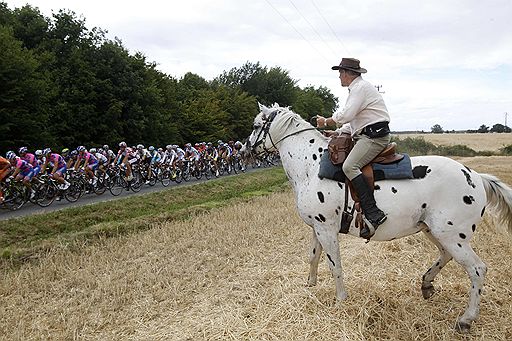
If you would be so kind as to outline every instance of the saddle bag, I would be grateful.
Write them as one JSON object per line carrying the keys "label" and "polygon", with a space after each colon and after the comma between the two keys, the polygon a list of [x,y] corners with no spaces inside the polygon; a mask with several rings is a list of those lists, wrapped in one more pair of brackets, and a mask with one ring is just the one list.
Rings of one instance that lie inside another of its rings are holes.
{"label": "saddle bag", "polygon": [[347,134],[341,134],[338,136],[333,136],[330,141],[328,145],[329,158],[334,165],[339,165],[343,163],[351,150],[353,146],[353,141],[351,135]]}

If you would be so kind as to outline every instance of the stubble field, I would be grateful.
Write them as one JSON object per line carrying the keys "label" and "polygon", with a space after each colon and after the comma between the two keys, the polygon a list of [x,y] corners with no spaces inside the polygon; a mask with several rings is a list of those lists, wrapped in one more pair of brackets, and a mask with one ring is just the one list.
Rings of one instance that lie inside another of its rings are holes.
{"label": "stubble field", "polygon": [[426,141],[438,145],[444,145],[448,146],[455,145],[464,145],[476,151],[491,151],[498,152],[499,149],[512,144],[512,133],[488,133],[484,134],[474,133],[470,133],[466,134],[462,133],[457,133],[455,134],[398,134],[394,135],[402,139],[409,137],[412,138],[422,138]]}
{"label": "stubble field", "polygon": [[[421,277],[437,258],[438,250],[421,235],[384,243],[368,243],[354,237],[340,236],[342,257],[349,299],[337,306],[334,299],[334,283],[323,258],[320,266],[318,286],[306,287],[308,269],[307,256],[311,230],[299,219],[294,206],[294,194],[289,190],[240,202],[226,208],[216,209],[183,222],[157,223],[148,231],[82,244],[71,251],[66,247],[54,249],[38,262],[3,271],[0,281],[0,339],[9,340],[403,340],[512,340],[512,239],[495,230],[488,213],[477,229],[472,245],[489,268],[482,297],[481,314],[468,337],[454,333],[454,321],[466,308],[469,280],[462,268],[452,260],[434,281],[438,292],[430,299],[425,301],[420,294]],[[512,157],[477,157],[458,160],[471,168],[496,175],[508,184],[512,184]]]}

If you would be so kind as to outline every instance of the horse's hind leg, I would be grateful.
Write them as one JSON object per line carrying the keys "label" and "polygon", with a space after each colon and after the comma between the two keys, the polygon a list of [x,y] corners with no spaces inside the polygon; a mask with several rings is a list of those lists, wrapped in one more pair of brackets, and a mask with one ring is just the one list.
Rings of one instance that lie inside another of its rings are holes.
{"label": "horse's hind leg", "polygon": [[310,249],[309,255],[310,271],[308,279],[308,286],[312,286],[316,285],[317,281],[317,277],[319,261],[323,249],[321,244],[317,237],[314,229],[312,229],[312,233]]}
{"label": "horse's hind leg", "polygon": [[432,283],[437,275],[441,270],[452,258],[452,257],[433,235],[431,234],[429,230],[424,230],[423,232],[432,243],[436,245],[439,250],[440,254],[438,259],[429,269],[422,277],[422,284],[421,288],[423,297],[426,299],[430,298],[434,293],[435,289]]}
{"label": "horse's hind leg", "polygon": [[449,236],[443,235],[449,239],[447,240],[437,239],[444,247],[448,253],[452,255],[455,261],[464,267],[469,276],[471,282],[471,286],[468,306],[463,314],[458,320],[456,326],[457,331],[465,333],[469,332],[472,322],[477,319],[479,312],[479,306],[481,298],[481,294],[485,276],[487,271],[487,267],[476,254],[471,247],[466,236],[460,238],[461,233],[457,235],[457,241],[453,241],[453,236]]}

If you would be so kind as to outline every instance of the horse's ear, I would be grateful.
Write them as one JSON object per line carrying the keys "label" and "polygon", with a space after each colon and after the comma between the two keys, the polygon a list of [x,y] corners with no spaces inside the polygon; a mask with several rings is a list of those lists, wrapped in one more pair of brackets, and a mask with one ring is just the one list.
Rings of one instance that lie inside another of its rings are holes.
{"label": "horse's ear", "polygon": [[267,111],[268,111],[268,108],[264,105],[259,102],[258,103],[258,104],[260,112]]}

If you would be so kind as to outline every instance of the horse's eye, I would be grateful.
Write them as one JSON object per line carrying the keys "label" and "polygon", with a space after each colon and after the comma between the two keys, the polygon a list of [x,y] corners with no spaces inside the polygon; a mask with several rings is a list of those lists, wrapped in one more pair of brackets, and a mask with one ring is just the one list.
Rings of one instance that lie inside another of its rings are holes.
{"label": "horse's eye", "polygon": [[253,128],[253,130],[256,130],[260,128],[260,125],[254,125]]}

